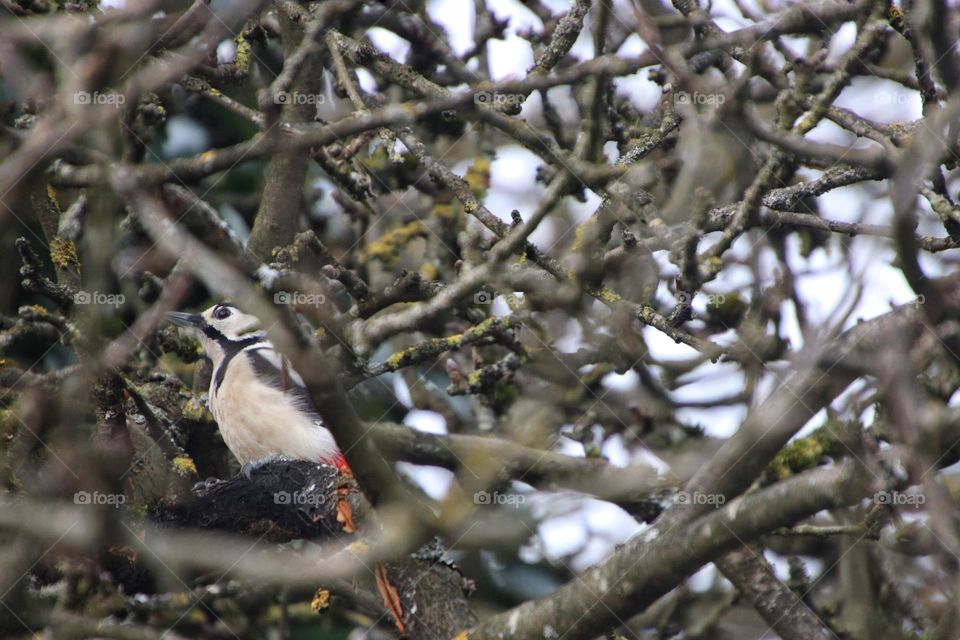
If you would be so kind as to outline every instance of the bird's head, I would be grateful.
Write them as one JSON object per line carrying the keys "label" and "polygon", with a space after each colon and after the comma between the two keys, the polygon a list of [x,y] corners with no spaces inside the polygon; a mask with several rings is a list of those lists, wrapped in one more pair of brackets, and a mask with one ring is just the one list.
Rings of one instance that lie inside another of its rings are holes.
{"label": "bird's head", "polygon": [[208,356],[216,363],[223,357],[228,344],[259,338],[263,336],[258,318],[240,311],[237,307],[229,303],[222,303],[213,306],[198,314],[175,312],[167,313],[167,319],[173,324],[189,330],[198,336]]}

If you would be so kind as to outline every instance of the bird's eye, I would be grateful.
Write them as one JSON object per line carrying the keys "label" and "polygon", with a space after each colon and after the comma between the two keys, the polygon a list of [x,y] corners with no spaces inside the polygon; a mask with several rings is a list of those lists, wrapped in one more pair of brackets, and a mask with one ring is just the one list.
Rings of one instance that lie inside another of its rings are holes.
{"label": "bird's eye", "polygon": [[231,313],[229,307],[218,307],[213,314],[216,319],[224,319],[230,316]]}

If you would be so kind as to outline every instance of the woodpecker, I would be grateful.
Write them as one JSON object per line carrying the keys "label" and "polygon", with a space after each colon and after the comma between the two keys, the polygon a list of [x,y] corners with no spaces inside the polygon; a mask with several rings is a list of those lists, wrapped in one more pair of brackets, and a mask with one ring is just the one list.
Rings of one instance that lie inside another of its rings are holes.
{"label": "woodpecker", "polygon": [[269,460],[281,458],[313,461],[333,466],[344,472],[350,472],[345,459],[308,396],[303,379],[290,365],[288,359],[276,350],[268,340],[256,317],[242,312],[232,304],[222,303],[211,307],[199,314],[173,312],[166,314],[170,322],[197,335],[214,367],[209,390],[209,404],[226,445],[241,464],[246,476],[259,465]]}
{"label": "woodpecker", "polygon": [[[242,312],[233,304],[223,303],[211,307],[199,314],[172,312],[167,314],[169,322],[196,333],[214,366],[209,392],[209,403],[226,445],[241,464],[244,474],[249,478],[253,469],[267,461],[280,458],[314,461],[335,467],[343,474],[351,474],[345,459],[308,396],[303,379],[291,366],[287,358],[277,351],[267,339],[256,317]],[[407,634],[398,591],[390,582],[386,565],[378,564],[375,571],[376,586],[402,638]],[[349,504],[341,495],[338,504],[338,518],[349,533],[357,530]]]}

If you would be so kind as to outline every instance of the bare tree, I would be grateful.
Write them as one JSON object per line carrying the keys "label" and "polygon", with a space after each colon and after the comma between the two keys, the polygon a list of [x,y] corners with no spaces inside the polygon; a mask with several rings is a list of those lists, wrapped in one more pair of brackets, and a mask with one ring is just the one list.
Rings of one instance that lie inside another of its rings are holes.
{"label": "bare tree", "polygon": [[[0,636],[7,638],[387,638],[553,639],[626,638],[957,638],[960,634],[957,483],[960,280],[953,251],[959,246],[957,15],[946,2],[685,0],[437,2],[126,0],[72,3],[4,0],[1,24],[0,247]],[[167,311],[204,308],[225,299],[260,318],[272,343],[289,358],[350,465],[347,471],[304,460],[274,459],[244,474],[225,446],[207,402],[211,370],[198,343],[163,321]]]}

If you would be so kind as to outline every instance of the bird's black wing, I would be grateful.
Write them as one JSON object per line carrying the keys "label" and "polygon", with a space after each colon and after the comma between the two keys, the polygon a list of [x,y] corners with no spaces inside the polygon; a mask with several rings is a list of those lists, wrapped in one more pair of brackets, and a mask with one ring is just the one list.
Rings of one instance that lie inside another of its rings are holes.
{"label": "bird's black wing", "polygon": [[319,414],[310,399],[303,379],[290,365],[289,360],[269,345],[257,345],[247,349],[243,352],[253,368],[255,373],[259,379],[293,397],[302,410],[313,415],[316,420],[320,420]]}

